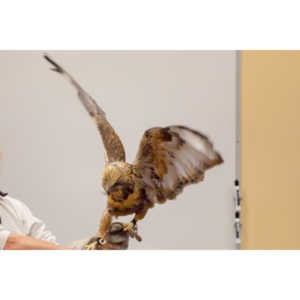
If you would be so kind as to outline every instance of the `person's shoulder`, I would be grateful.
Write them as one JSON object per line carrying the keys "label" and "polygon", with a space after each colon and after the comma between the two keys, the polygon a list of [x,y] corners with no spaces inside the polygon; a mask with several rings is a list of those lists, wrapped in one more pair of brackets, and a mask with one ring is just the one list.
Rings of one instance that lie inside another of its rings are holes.
{"label": "person's shoulder", "polygon": [[28,212],[30,211],[28,207],[21,201],[8,195],[4,197],[1,197],[1,201],[8,207],[12,209],[17,213],[24,212]]}

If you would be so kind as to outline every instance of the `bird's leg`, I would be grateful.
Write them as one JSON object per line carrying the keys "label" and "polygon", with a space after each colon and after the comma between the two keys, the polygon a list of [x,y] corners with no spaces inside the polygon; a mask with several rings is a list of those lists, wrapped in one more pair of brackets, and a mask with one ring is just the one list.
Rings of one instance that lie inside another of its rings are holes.
{"label": "bird's leg", "polygon": [[136,214],[132,221],[126,224],[124,224],[124,231],[128,231],[130,235],[130,236],[135,238],[139,241],[143,240],[142,239],[138,234],[137,229],[137,221],[138,221],[144,218],[147,212],[148,208],[143,209],[140,213]]}
{"label": "bird's leg", "polygon": [[140,236],[138,235],[137,230],[137,222],[135,218],[133,218],[133,220],[128,223],[123,224],[124,228],[123,230],[128,232],[130,236],[130,237],[135,238],[139,241],[141,241],[142,240]]}
{"label": "bird's leg", "polygon": [[105,242],[106,233],[107,233],[112,222],[112,216],[110,213],[109,209],[105,209],[101,217],[101,218],[97,235],[97,239],[89,244],[85,246],[85,250],[96,250],[99,244],[103,249],[106,249],[106,240]]}
{"label": "bird's leg", "polygon": [[98,231],[98,237],[103,238],[104,238],[112,222],[112,216],[109,209],[107,208],[106,208],[103,213],[101,217],[101,218]]}

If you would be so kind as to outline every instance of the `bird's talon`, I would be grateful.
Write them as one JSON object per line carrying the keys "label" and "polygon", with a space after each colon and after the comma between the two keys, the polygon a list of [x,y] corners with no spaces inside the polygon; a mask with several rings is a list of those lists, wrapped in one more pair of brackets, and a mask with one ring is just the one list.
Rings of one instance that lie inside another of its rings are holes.
{"label": "bird's talon", "polygon": [[89,244],[84,247],[84,250],[95,250],[97,246],[97,242],[98,243],[96,240],[95,242],[93,242]]}
{"label": "bird's talon", "polygon": [[136,229],[135,225],[131,222],[127,224],[124,224],[124,228],[123,229],[124,231],[128,231],[129,233],[133,231],[136,231]]}
{"label": "bird's talon", "polygon": [[133,222],[129,222],[131,223],[124,224],[124,226],[123,230],[128,232],[131,238],[135,238],[136,240],[140,241],[142,240],[140,236],[138,235],[137,231],[137,227],[135,223]]}

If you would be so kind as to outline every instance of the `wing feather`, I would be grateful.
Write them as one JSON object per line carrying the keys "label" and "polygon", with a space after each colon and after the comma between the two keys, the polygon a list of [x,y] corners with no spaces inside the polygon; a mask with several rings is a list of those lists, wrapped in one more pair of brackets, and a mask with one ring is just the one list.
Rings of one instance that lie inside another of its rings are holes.
{"label": "wing feather", "polygon": [[72,85],[76,88],[78,95],[79,99],[95,122],[102,138],[104,146],[106,151],[106,155],[108,162],[121,161],[125,161],[125,151],[122,143],[119,137],[106,118],[105,112],[101,109],[94,99],[76,82],[73,77],[47,55],[43,55],[45,59],[55,67],[52,70],[57,72],[61,74],[69,80]]}
{"label": "wing feather", "polygon": [[162,203],[169,199],[173,199],[180,194],[185,186],[202,181],[204,178],[205,171],[223,162],[221,155],[215,150],[212,143],[206,136],[195,130],[182,126],[170,126],[165,128],[159,127],[152,128],[146,131],[142,139],[134,164],[141,173],[146,184],[146,191],[149,198],[154,202]]}

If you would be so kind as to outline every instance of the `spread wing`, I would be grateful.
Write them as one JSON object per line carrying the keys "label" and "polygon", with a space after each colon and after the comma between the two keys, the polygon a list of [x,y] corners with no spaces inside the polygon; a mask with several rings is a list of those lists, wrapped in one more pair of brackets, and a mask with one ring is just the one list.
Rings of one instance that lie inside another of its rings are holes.
{"label": "spread wing", "polygon": [[223,162],[221,155],[213,149],[213,145],[207,137],[199,132],[183,126],[170,126],[164,128],[158,127],[147,130],[144,134],[134,164],[140,171],[146,184],[146,192],[149,199],[154,202],[162,203],[169,199],[173,199],[180,194],[185,186],[202,181],[204,178],[205,171]]}
{"label": "spread wing", "polygon": [[83,89],[73,78],[73,77],[47,55],[43,55],[45,59],[54,66],[53,70],[65,76],[77,90],[79,99],[95,122],[97,126],[103,141],[106,152],[106,155],[108,162],[119,161],[125,161],[125,152],[124,148],[120,139],[106,118],[105,112],[100,108],[93,98],[86,93]]}

